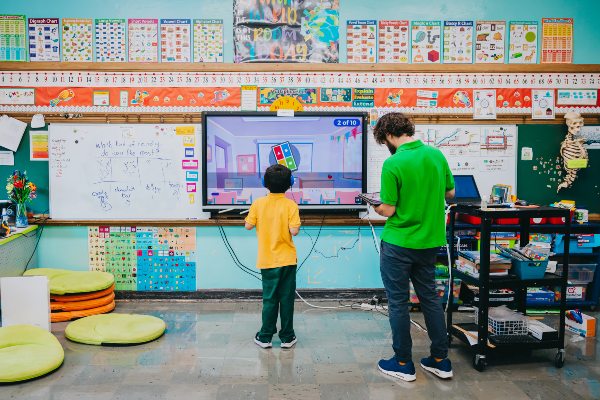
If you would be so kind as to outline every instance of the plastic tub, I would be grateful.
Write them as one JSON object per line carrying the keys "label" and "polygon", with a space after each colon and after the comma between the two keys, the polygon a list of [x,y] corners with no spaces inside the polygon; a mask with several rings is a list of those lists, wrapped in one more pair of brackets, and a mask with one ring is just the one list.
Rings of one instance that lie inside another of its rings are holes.
{"label": "plastic tub", "polygon": [[544,277],[547,265],[548,265],[548,260],[544,261],[521,261],[513,259],[511,260],[512,266],[512,272],[516,274],[520,279],[540,279]]}
{"label": "plastic tub", "polygon": [[[598,264],[569,264],[568,280],[574,283],[587,284],[593,281],[597,265]],[[557,264],[556,274],[562,275],[563,264]]]}

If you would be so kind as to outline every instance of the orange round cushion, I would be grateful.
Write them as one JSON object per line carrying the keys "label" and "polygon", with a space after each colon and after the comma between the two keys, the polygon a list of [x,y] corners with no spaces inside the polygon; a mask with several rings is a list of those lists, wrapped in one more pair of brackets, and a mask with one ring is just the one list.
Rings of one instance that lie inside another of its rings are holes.
{"label": "orange round cushion", "polygon": [[81,301],[59,302],[50,302],[51,311],[76,311],[92,309],[104,306],[109,304],[114,301],[115,295],[114,293],[111,293],[106,296],[95,299]]}
{"label": "orange round cushion", "polygon": [[51,322],[63,322],[92,315],[104,314],[112,311],[116,306],[114,299],[112,302],[104,306],[99,307],[86,310],[82,310],[61,312],[54,312],[50,313]]}
{"label": "orange round cushion", "polygon": [[113,282],[113,285],[106,289],[93,292],[84,293],[78,294],[56,295],[51,295],[50,297],[51,301],[64,302],[74,302],[85,301],[95,299],[106,296],[114,292],[115,285]]}

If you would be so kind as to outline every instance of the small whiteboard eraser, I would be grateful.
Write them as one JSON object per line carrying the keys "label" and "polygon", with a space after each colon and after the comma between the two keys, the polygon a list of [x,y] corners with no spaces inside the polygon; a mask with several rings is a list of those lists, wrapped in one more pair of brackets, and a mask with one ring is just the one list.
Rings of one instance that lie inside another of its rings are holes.
{"label": "small whiteboard eraser", "polygon": [[290,109],[278,109],[277,112],[277,116],[280,117],[294,117],[294,110]]}

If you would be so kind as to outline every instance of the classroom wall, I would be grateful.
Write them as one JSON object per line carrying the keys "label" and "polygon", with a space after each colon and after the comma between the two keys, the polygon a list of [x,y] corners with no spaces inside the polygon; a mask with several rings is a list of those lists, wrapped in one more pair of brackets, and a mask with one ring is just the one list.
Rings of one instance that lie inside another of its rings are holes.
{"label": "classroom wall", "polygon": [[[600,13],[600,2],[593,0],[566,1],[562,0],[511,0],[493,1],[471,0],[429,0],[425,2],[418,0],[378,0],[374,1],[360,0],[340,0],[340,62],[346,62],[345,43],[345,29],[346,19],[410,19],[443,20],[462,19],[540,20],[544,17],[573,17],[575,21],[574,44],[574,62],[579,64],[600,63],[600,54],[597,50],[597,17]],[[146,0],[141,3],[134,1],[97,0],[79,1],[60,0],[50,1],[44,0],[10,1],[4,0],[0,6],[0,13],[24,14],[29,17],[132,18],[150,17],[163,18],[217,18],[225,20],[225,62],[232,62],[233,58],[232,37],[233,33],[233,0]]]}

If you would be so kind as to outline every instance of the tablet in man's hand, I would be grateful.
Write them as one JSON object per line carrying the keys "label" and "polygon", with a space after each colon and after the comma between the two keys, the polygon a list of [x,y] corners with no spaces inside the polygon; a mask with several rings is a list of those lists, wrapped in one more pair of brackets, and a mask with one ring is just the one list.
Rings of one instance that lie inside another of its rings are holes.
{"label": "tablet in man's hand", "polygon": [[374,192],[376,193],[365,193],[359,194],[359,197],[369,204],[373,206],[377,206],[382,204],[382,202],[380,198],[380,193],[378,192]]}

